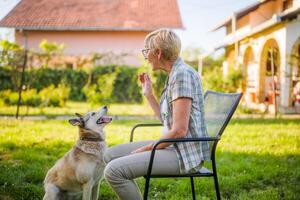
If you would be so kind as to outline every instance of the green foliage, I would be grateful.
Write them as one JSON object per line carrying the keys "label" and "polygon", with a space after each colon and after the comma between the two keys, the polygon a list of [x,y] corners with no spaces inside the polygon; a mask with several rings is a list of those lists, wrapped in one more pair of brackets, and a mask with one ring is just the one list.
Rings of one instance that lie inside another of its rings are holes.
{"label": "green foliage", "polygon": [[39,94],[42,100],[42,106],[47,106],[62,107],[64,106],[68,98],[70,90],[69,88],[61,84],[59,84],[58,87],[53,86],[55,85],[50,85],[50,86],[41,90]]}
{"label": "green foliage", "polygon": [[112,102],[112,96],[113,86],[116,76],[116,66],[112,65],[113,66],[100,66],[96,67],[91,71],[90,80],[89,84],[86,85],[83,90],[85,95],[86,95],[88,102],[92,103],[94,105],[99,103],[103,104],[107,104]]}
{"label": "green foliage", "polygon": [[224,58],[222,56],[216,59],[215,59],[211,57],[207,57],[203,62],[203,69],[202,73],[203,73],[202,79],[204,87],[207,90],[212,90],[224,92],[235,92],[243,87],[242,86],[243,75],[241,66],[237,67],[238,68],[230,67],[226,76],[223,75],[222,64]]}
{"label": "green foliage", "polygon": [[[25,84],[26,88],[36,89],[38,93],[42,90],[51,86],[52,84],[56,89],[61,83],[70,89],[68,99],[78,101],[86,100],[94,104],[101,103],[113,103],[117,102],[128,103],[141,103],[143,98],[142,99],[141,89],[138,82],[138,74],[141,73],[141,69],[128,66],[120,66],[111,65],[107,66],[98,66],[89,71],[68,69],[39,68],[25,71]],[[0,73],[1,81],[0,90],[8,90],[17,91],[18,84],[15,83],[12,78],[13,70],[6,68],[0,68]],[[166,78],[165,74],[157,72],[153,74],[152,79],[154,81],[153,85],[155,93],[159,97],[161,92]],[[54,104],[55,105],[59,104],[57,100]]]}
{"label": "green foliage", "polygon": [[39,106],[42,102],[42,99],[38,94],[36,89],[29,89],[31,90],[27,90],[23,92],[22,93],[22,104],[25,105],[35,107]]}
{"label": "green foliage", "polygon": [[4,103],[8,105],[17,105],[18,103],[18,99],[19,97],[17,92],[12,92],[9,90],[3,90],[5,91],[1,91],[0,96]]}
{"label": "green foliage", "polygon": [[38,91],[42,90],[42,89],[50,86],[51,85],[58,86],[61,82],[62,78],[65,73],[64,74],[64,70],[60,70],[48,68],[39,68],[39,69],[28,71],[26,73],[26,83],[29,83],[29,87],[37,89]]}
{"label": "green foliage", "polygon": [[[41,99],[36,90],[34,89],[30,89],[32,90],[26,90],[22,92],[21,106],[22,105],[31,106],[35,107],[40,105],[41,103]],[[6,91],[1,91],[0,94],[1,99],[3,99],[4,103],[8,105],[17,105],[18,103],[19,96],[18,92],[12,92],[9,90],[4,90]]]}
{"label": "green foliage", "polygon": [[117,73],[110,73],[109,74],[105,74],[101,75],[98,76],[97,85],[100,95],[101,93],[101,98],[100,102],[105,104],[113,102],[111,96],[112,98],[113,87],[114,89],[113,85],[115,81]]}
{"label": "green foliage", "polygon": [[99,74],[100,75],[109,74],[115,72],[117,68],[117,66],[113,65],[110,65],[106,66],[100,66],[94,67],[92,71],[91,72],[92,74],[91,83],[97,83],[98,79]]}
{"label": "green foliage", "polygon": [[25,53],[24,49],[22,47],[15,43],[10,42],[7,40],[1,40],[0,43],[0,48],[1,52],[0,57],[0,90],[4,90],[11,89],[15,90],[19,87],[21,78],[21,71],[23,64],[24,66]]}
{"label": "green foliage", "polygon": [[94,85],[85,86],[82,90],[87,98],[87,101],[93,105],[95,105],[100,102],[101,102],[102,98],[101,94],[98,89],[97,85],[94,84]]}
{"label": "green foliage", "polygon": [[224,88],[227,92],[236,92],[237,90],[242,88],[242,83],[243,77],[242,68],[240,67],[236,68],[238,69],[230,68],[229,67],[229,71],[225,79],[224,84],[225,85]]}
{"label": "green foliage", "polygon": [[15,86],[13,86],[11,70],[7,68],[1,67],[0,70],[0,91],[3,90],[11,89]]}
{"label": "green foliage", "polygon": [[206,90],[223,91],[223,76],[222,69],[219,67],[212,67],[210,72],[206,69],[204,72],[203,70],[202,82],[203,80],[203,86],[205,89]]}
{"label": "green foliage", "polygon": [[138,84],[138,73],[137,75],[138,70],[136,68],[124,67],[119,67],[117,71],[117,73],[115,81],[113,86],[112,97],[115,102],[128,102],[126,103],[142,102],[141,88]]}
{"label": "green foliage", "polygon": [[153,73],[153,82],[154,82],[153,86],[154,92],[157,98],[159,99],[163,90],[167,77],[167,74],[164,72],[158,71]]}
{"label": "green foliage", "polygon": [[0,43],[0,49],[3,51],[17,51],[22,50],[22,47],[19,45],[15,43],[11,42],[7,40],[1,40]]}
{"label": "green foliage", "polygon": [[51,42],[53,43],[46,41],[48,40],[43,40],[40,44],[39,46],[41,50],[45,53],[50,54],[60,53],[64,50],[65,46],[64,44],[58,44],[54,42]]}
{"label": "green foliage", "polygon": [[[49,106],[60,107],[64,106],[67,100],[67,98],[69,94],[69,88],[66,87],[62,85],[58,85],[58,87],[54,87],[54,85],[50,85],[49,87],[43,89],[38,93],[36,89],[30,89],[22,91],[21,97],[21,105],[36,107],[40,106],[45,107]],[[18,103],[19,96],[18,92],[13,92],[9,90],[5,90],[0,92],[0,96],[3,101],[6,105],[17,105]]]}
{"label": "green foliage", "polygon": [[62,69],[62,76],[60,82],[64,84],[70,88],[69,99],[79,101],[85,100],[86,98],[86,97],[82,90],[87,83],[88,81],[88,75],[85,71],[81,70],[64,69],[63,71]]}
{"label": "green foliage", "polygon": [[48,64],[51,58],[51,56],[56,55],[62,54],[65,47],[65,45],[63,44],[58,44],[54,42],[48,42],[47,40],[43,40],[40,44],[39,46],[42,51],[41,57],[44,61],[44,66],[47,67],[48,67]]}

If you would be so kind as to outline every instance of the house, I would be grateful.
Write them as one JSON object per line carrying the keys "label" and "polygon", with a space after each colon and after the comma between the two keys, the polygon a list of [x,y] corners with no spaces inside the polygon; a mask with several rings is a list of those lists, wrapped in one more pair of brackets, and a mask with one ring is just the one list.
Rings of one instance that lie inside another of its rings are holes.
{"label": "house", "polygon": [[159,28],[164,28],[179,29],[183,28],[178,5],[176,0],[165,0],[163,1],[155,0],[60,0],[22,0],[0,22],[0,27],[15,28],[15,41],[28,49],[38,50],[39,44],[44,38],[51,42],[62,43],[66,46],[64,52],[67,55],[76,56],[96,53],[111,52],[117,55],[125,54],[124,60],[124,64],[137,65],[141,64],[140,55],[140,51],[143,47],[144,37],[150,32]]}
{"label": "house", "polygon": [[223,42],[215,49],[225,48],[225,60],[223,64],[223,69],[225,73],[231,67],[241,67],[244,77],[244,85],[242,89],[244,93],[244,100],[246,105],[253,108],[269,108],[269,111],[274,112],[278,110],[282,113],[300,113],[300,0],[262,0],[254,4],[235,13],[219,25],[214,30],[226,27],[226,36]]}

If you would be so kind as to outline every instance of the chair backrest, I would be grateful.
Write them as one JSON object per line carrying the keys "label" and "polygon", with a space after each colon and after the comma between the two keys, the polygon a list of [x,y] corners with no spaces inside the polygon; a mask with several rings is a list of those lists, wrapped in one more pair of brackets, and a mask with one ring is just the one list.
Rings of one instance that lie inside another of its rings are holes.
{"label": "chair backrest", "polygon": [[205,120],[208,133],[208,135],[212,137],[221,136],[223,132],[231,118],[237,107],[242,96],[242,93],[223,93],[207,90],[204,96],[204,102]]}

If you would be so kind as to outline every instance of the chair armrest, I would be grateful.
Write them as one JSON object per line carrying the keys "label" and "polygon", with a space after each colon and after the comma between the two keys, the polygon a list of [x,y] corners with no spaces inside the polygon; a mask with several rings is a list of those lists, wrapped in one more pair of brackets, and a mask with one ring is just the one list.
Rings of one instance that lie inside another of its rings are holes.
{"label": "chair armrest", "polygon": [[130,142],[134,141],[133,140],[134,132],[136,128],[141,127],[149,127],[158,126],[162,126],[162,124],[160,123],[139,123],[141,124],[137,124],[132,128],[130,136]]}
{"label": "chair armrest", "polygon": [[220,140],[220,137],[201,137],[199,138],[178,138],[166,139],[162,139],[158,141],[154,144],[152,149],[151,152],[149,166],[148,164],[147,178],[150,177],[152,169],[153,163],[154,158],[156,149],[159,144],[163,143],[167,143],[171,142],[175,143],[182,142],[189,142],[206,141],[216,141]]}

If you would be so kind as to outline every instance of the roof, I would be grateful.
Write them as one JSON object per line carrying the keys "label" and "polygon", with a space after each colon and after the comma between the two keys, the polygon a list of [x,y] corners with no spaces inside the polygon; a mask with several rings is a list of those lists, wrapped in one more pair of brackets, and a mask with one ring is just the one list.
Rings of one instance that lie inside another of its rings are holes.
{"label": "roof", "polygon": [[159,28],[169,28],[182,29],[183,27],[179,10],[178,5],[176,0],[90,0],[22,0],[10,13],[0,21],[0,27],[9,27],[26,30],[111,30],[150,31]]}
{"label": "roof", "polygon": [[[262,1],[254,3],[238,11],[233,13],[237,19],[242,17],[255,10],[261,5],[266,3],[271,0],[264,0],[266,1]],[[225,20],[211,30],[214,31],[215,31],[223,27],[224,26],[228,25],[230,22],[231,24],[232,16],[229,17],[227,17],[226,20]]]}
{"label": "roof", "polygon": [[259,25],[253,28],[253,29],[242,34],[227,36],[227,40],[223,42],[224,43],[215,48],[215,50],[219,49],[224,47],[235,43],[235,42],[247,37],[260,32],[276,25],[284,21],[289,20],[295,19],[300,13],[300,5],[288,9],[286,10],[282,13],[276,16],[275,14],[271,19],[270,19]]}

